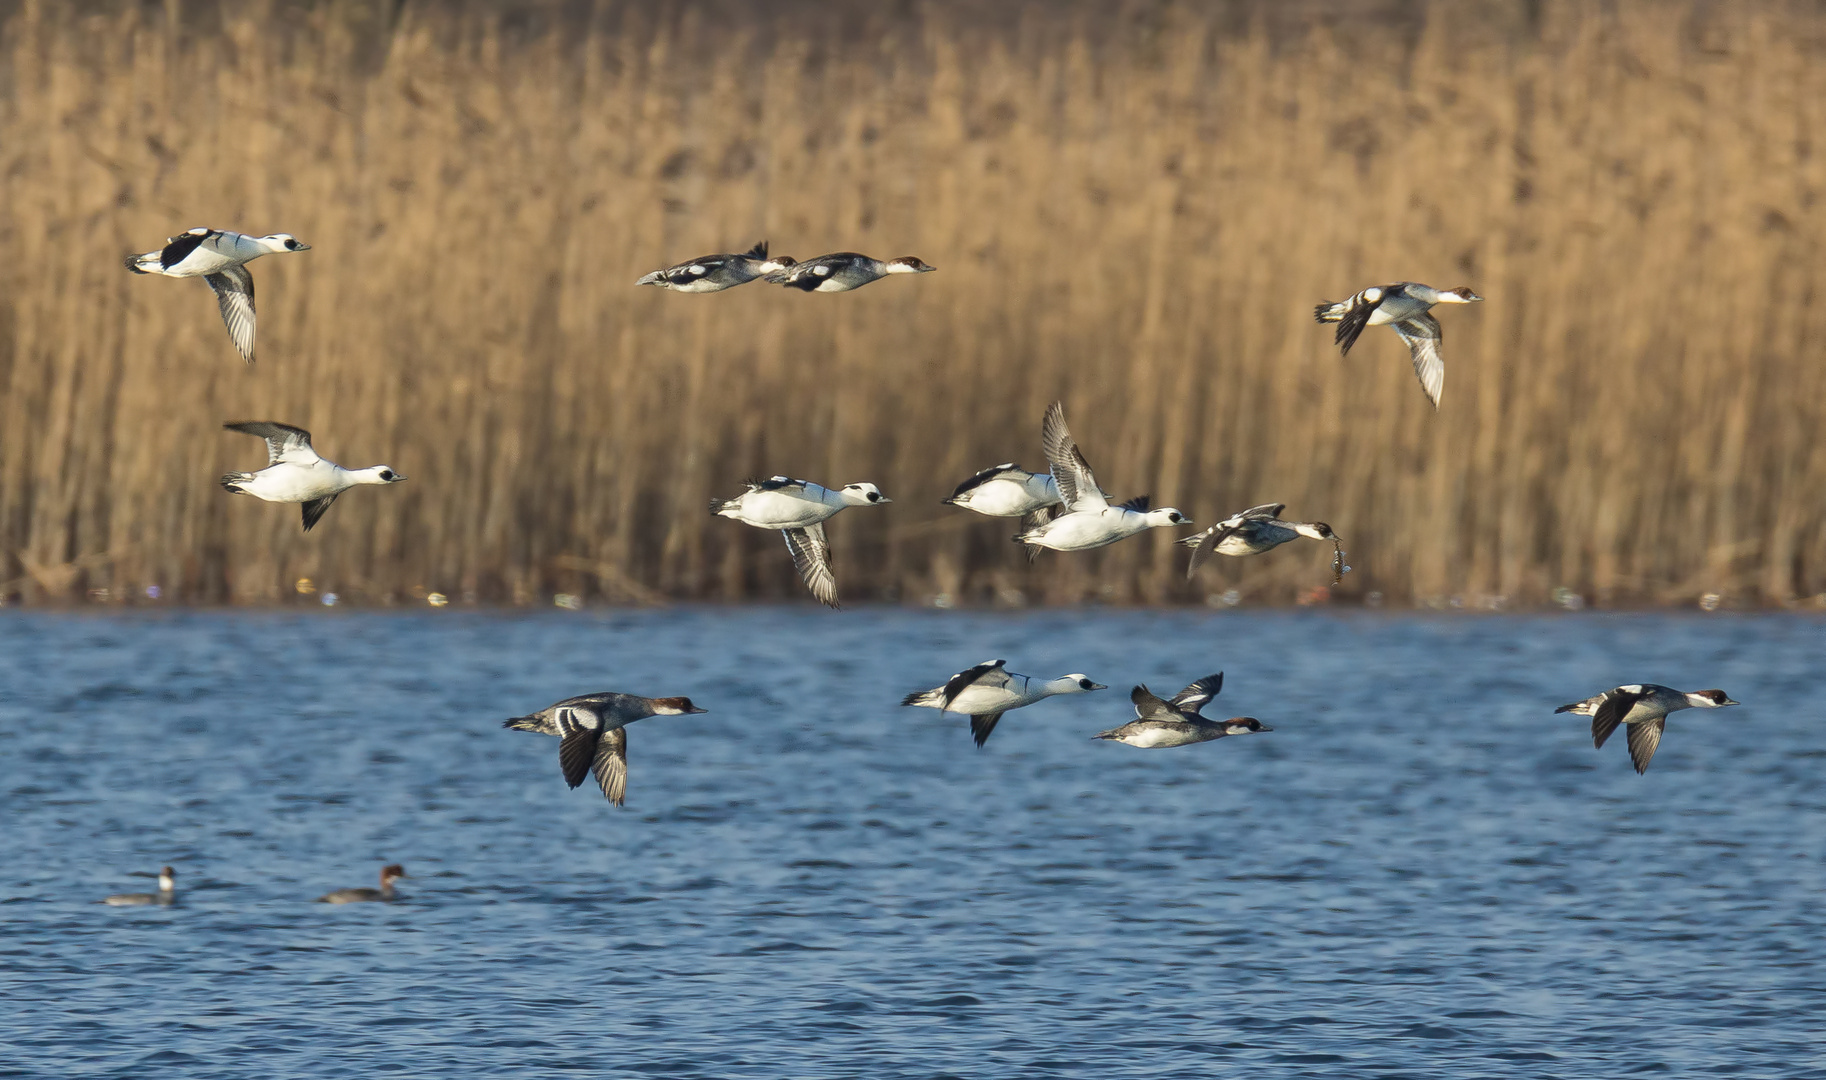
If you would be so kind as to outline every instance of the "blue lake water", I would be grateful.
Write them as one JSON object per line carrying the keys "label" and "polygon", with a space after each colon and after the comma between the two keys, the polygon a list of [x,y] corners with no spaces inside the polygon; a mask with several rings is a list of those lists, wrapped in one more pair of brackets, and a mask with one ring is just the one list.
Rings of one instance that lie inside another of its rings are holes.
{"label": "blue lake water", "polygon": [[[570,614],[163,613],[120,617],[6,612],[0,619],[0,1076],[115,1077],[543,1076],[776,1077],[1607,1077],[1627,1074],[1826,1077],[1826,749],[1819,706],[1826,622],[1793,616],[1463,616],[1095,610],[1004,614],[803,607]],[[598,688],[690,697],[711,712],[630,727],[628,807],[561,783],[554,739],[501,729],[500,719]],[[963,719],[896,704],[973,662],[999,656],[1031,675],[1084,671],[1113,689],[1013,711],[979,752]],[[1585,721],[1552,708],[1630,680],[1727,689],[1744,707],[1677,715],[1647,776],[1633,773],[1621,737],[1596,752]],[[1210,713],[1257,715],[1276,732],[1172,750],[1141,751],[1088,738],[1129,718],[1132,683],[1169,691],[1220,668],[1228,681]],[[401,902],[334,907],[309,901],[399,861]],[[171,908],[104,908],[101,896],[153,887],[131,872],[177,866],[180,902]]]}

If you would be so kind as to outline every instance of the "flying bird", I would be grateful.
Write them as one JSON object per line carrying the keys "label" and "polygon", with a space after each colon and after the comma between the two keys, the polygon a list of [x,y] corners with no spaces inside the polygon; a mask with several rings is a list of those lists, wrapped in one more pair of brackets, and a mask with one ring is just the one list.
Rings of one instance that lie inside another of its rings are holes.
{"label": "flying bird", "polygon": [[237,472],[224,475],[220,484],[231,493],[251,495],[268,502],[302,503],[303,530],[310,531],[340,494],[353,486],[394,484],[407,479],[385,464],[350,471],[317,455],[311,444],[311,434],[304,429],[276,422],[242,422],[225,424],[224,428],[264,438],[269,452],[269,467],[255,472]]}
{"label": "flying bird", "polygon": [[257,237],[199,226],[169,240],[164,249],[128,256],[124,265],[133,273],[183,277],[202,277],[216,294],[222,318],[236,347],[247,363],[254,362],[255,336],[254,282],[245,264],[263,255],[307,251],[311,247],[286,232]]}
{"label": "flying bird", "polygon": [[1442,292],[1424,284],[1406,282],[1368,288],[1341,302],[1322,302],[1314,309],[1317,322],[1338,324],[1334,340],[1346,356],[1366,326],[1390,325],[1409,347],[1416,375],[1431,402],[1438,407],[1443,387],[1443,362],[1439,350],[1442,334],[1440,324],[1430,311],[1435,304],[1480,302],[1484,299],[1465,286]]}

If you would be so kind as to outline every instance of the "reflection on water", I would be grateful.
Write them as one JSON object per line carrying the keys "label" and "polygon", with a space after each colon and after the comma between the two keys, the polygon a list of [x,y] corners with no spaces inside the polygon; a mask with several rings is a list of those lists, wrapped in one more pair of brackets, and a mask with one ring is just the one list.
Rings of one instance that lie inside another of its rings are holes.
{"label": "reflection on water", "polygon": [[[9,613],[0,623],[0,785],[6,804],[0,1075],[345,1075],[352,1055],[420,1075],[657,1075],[1204,1077],[1247,1065],[1271,1076],[1610,1076],[1627,1070],[1818,1077],[1826,907],[1817,673],[1823,624],[1794,617],[1466,617],[1097,611],[994,615],[796,608],[522,616],[219,613],[117,618]],[[594,688],[691,697],[711,713],[646,720],[630,729],[628,809],[560,781],[554,739],[500,729],[500,720]],[[1620,740],[1594,752],[1583,720],[1552,708],[1635,679],[1726,688],[1744,708],[1675,716],[1649,775],[1635,776]],[[1015,711],[978,752],[962,719],[896,705],[902,695],[995,656],[1032,675],[1082,671],[1113,688]],[[1221,668],[1227,685],[1207,713],[1258,715],[1275,733],[1157,752],[1091,740],[1129,715],[1129,685],[1177,686]],[[398,904],[331,907],[308,902],[398,860],[410,869]],[[169,861],[181,874],[175,908],[112,909],[94,903]]]}

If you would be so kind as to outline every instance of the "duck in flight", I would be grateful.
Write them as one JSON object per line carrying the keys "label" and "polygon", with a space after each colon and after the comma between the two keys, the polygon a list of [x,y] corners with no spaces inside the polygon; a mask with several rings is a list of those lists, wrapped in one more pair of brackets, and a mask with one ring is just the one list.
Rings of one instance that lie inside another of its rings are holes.
{"label": "duck in flight", "polygon": [[505,728],[561,737],[559,761],[566,783],[573,789],[581,784],[586,774],[593,774],[605,798],[618,807],[624,805],[627,771],[625,725],[652,716],[698,714],[708,711],[693,705],[688,697],[650,698],[611,692],[603,692],[569,698],[528,715],[508,719],[502,723]]}
{"label": "duck in flight", "polygon": [[1113,741],[1140,748],[1176,747],[1230,736],[1273,731],[1254,717],[1234,717],[1224,721],[1209,720],[1201,715],[1202,708],[1220,692],[1224,674],[1220,672],[1195,681],[1170,699],[1163,701],[1144,685],[1134,686],[1131,696],[1137,714],[1136,719],[1121,727],[1096,734],[1093,739]]}
{"label": "duck in flight", "polygon": [[970,716],[972,733],[979,749],[984,745],[1005,712],[1032,704],[1051,696],[1088,692],[1108,688],[1077,672],[1046,681],[1007,671],[1003,659],[981,663],[953,676],[943,686],[909,694],[900,702],[904,706],[929,707]]}
{"label": "duck in flight", "polygon": [[1331,541],[1334,545],[1334,584],[1349,567],[1344,565],[1341,541],[1325,522],[1297,522],[1281,520],[1279,516],[1286,504],[1263,504],[1240,512],[1199,533],[1183,538],[1177,542],[1193,549],[1187,568],[1187,579],[1192,579],[1200,565],[1213,553],[1239,557],[1262,553],[1300,537]]}
{"label": "duck in flight", "polygon": [[816,598],[834,609],[840,606],[822,522],[848,507],[882,505],[892,502],[872,483],[856,483],[834,490],[803,480],[776,475],[765,481],[748,481],[746,493],[732,499],[712,498],[710,512],[760,528],[781,530],[800,576]]}
{"label": "duck in flight", "polygon": [[139,893],[117,894],[106,897],[102,902],[110,906],[169,906],[175,902],[175,870],[167,864],[158,874],[158,891],[154,893]]}
{"label": "duck in flight", "polygon": [[1592,716],[1591,731],[1595,748],[1601,748],[1620,724],[1627,725],[1628,749],[1636,772],[1645,773],[1664,733],[1665,719],[1671,712],[1692,708],[1717,708],[1739,704],[1717,688],[1686,693],[1656,684],[1628,684],[1601,693],[1585,700],[1561,706],[1554,712]]}
{"label": "duck in flight", "polygon": [[705,293],[721,291],[743,284],[794,265],[795,260],[786,256],[768,257],[768,243],[762,241],[745,253],[708,255],[650,273],[640,278],[636,283],[687,293]]}
{"label": "duck in flight", "polygon": [[[1017,463],[1009,462],[983,470],[961,483],[943,503],[993,517],[1021,517],[1023,531],[1034,529],[1051,520],[1062,501],[1057,485],[1050,473],[1032,473],[1020,467]],[[1030,562],[1041,549],[1034,545],[1027,545]]]}
{"label": "duck in flight", "polygon": [[932,272],[935,268],[910,255],[884,261],[854,252],[839,252],[796,263],[766,276],[769,282],[804,291],[829,293],[854,290],[890,274]]}
{"label": "duck in flight", "polygon": [[1346,356],[1366,326],[1390,325],[1409,347],[1415,372],[1426,394],[1437,409],[1443,388],[1443,362],[1439,350],[1442,334],[1439,322],[1429,311],[1436,304],[1480,302],[1484,299],[1465,286],[1443,292],[1420,283],[1404,282],[1366,289],[1341,302],[1321,302],[1314,311],[1319,323],[1338,323],[1334,341]]}
{"label": "duck in flight", "polygon": [[321,518],[339,494],[355,486],[393,484],[407,479],[384,464],[350,471],[317,455],[312,446],[309,431],[277,422],[238,422],[223,425],[226,429],[264,438],[269,452],[269,466],[254,473],[239,472],[223,475],[221,485],[231,493],[251,495],[268,502],[302,503],[303,529],[308,532]]}
{"label": "duck in flight", "polygon": [[1192,524],[1177,508],[1167,507],[1149,511],[1149,496],[1142,496],[1113,507],[1098,485],[1087,462],[1065,424],[1062,402],[1054,402],[1044,415],[1042,435],[1044,447],[1065,512],[1036,527],[1024,530],[1013,538],[1018,542],[1059,551],[1076,551],[1101,547],[1152,528]]}
{"label": "duck in flight", "polygon": [[379,879],[380,885],[378,889],[361,887],[339,889],[319,897],[316,902],[335,904],[366,902],[383,902],[395,900],[394,880],[409,877],[400,864],[389,864],[381,869]]}
{"label": "duck in flight", "polygon": [[311,247],[286,232],[259,237],[199,226],[171,239],[161,250],[128,256],[125,265],[133,273],[183,277],[202,277],[216,294],[222,318],[234,343],[247,363],[254,362],[255,338],[254,282],[245,264],[265,254],[309,251]]}

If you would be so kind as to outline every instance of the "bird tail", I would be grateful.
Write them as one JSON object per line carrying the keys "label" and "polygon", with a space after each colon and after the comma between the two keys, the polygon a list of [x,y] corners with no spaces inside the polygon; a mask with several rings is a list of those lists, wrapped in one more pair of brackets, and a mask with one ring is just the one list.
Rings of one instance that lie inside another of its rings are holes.
{"label": "bird tail", "polygon": [[155,266],[159,263],[161,252],[130,254],[124,259],[125,267],[135,274],[146,274],[154,272],[150,267]]}
{"label": "bird tail", "polygon": [[1322,302],[1315,307],[1315,320],[1320,323],[1328,323],[1340,321],[1348,308],[1348,304],[1344,302]]}
{"label": "bird tail", "polygon": [[765,260],[768,255],[768,244],[765,240],[758,243],[743,255],[747,258],[761,260]]}
{"label": "bird tail", "polygon": [[718,515],[740,500],[728,499],[713,496],[709,501],[708,505],[710,513],[714,515]]}
{"label": "bird tail", "polygon": [[938,706],[942,704],[942,690],[934,689],[911,693],[905,696],[901,702],[901,706]]}
{"label": "bird tail", "polygon": [[240,485],[253,479],[253,473],[237,472],[223,475],[220,480],[221,485],[228,491],[235,494],[247,494]]}
{"label": "bird tail", "polygon": [[1119,729],[1113,729],[1098,733],[1091,738],[1096,740],[1116,740],[1119,736]]}
{"label": "bird tail", "polygon": [[637,286],[652,285],[664,286],[668,283],[663,270],[652,272],[638,279],[636,283]]}
{"label": "bird tail", "polygon": [[539,731],[541,718],[537,714],[509,718],[503,721],[503,728],[535,732]]}
{"label": "bird tail", "polygon": [[1584,702],[1576,702],[1560,706],[1554,710],[1556,714],[1569,712],[1579,708]]}

